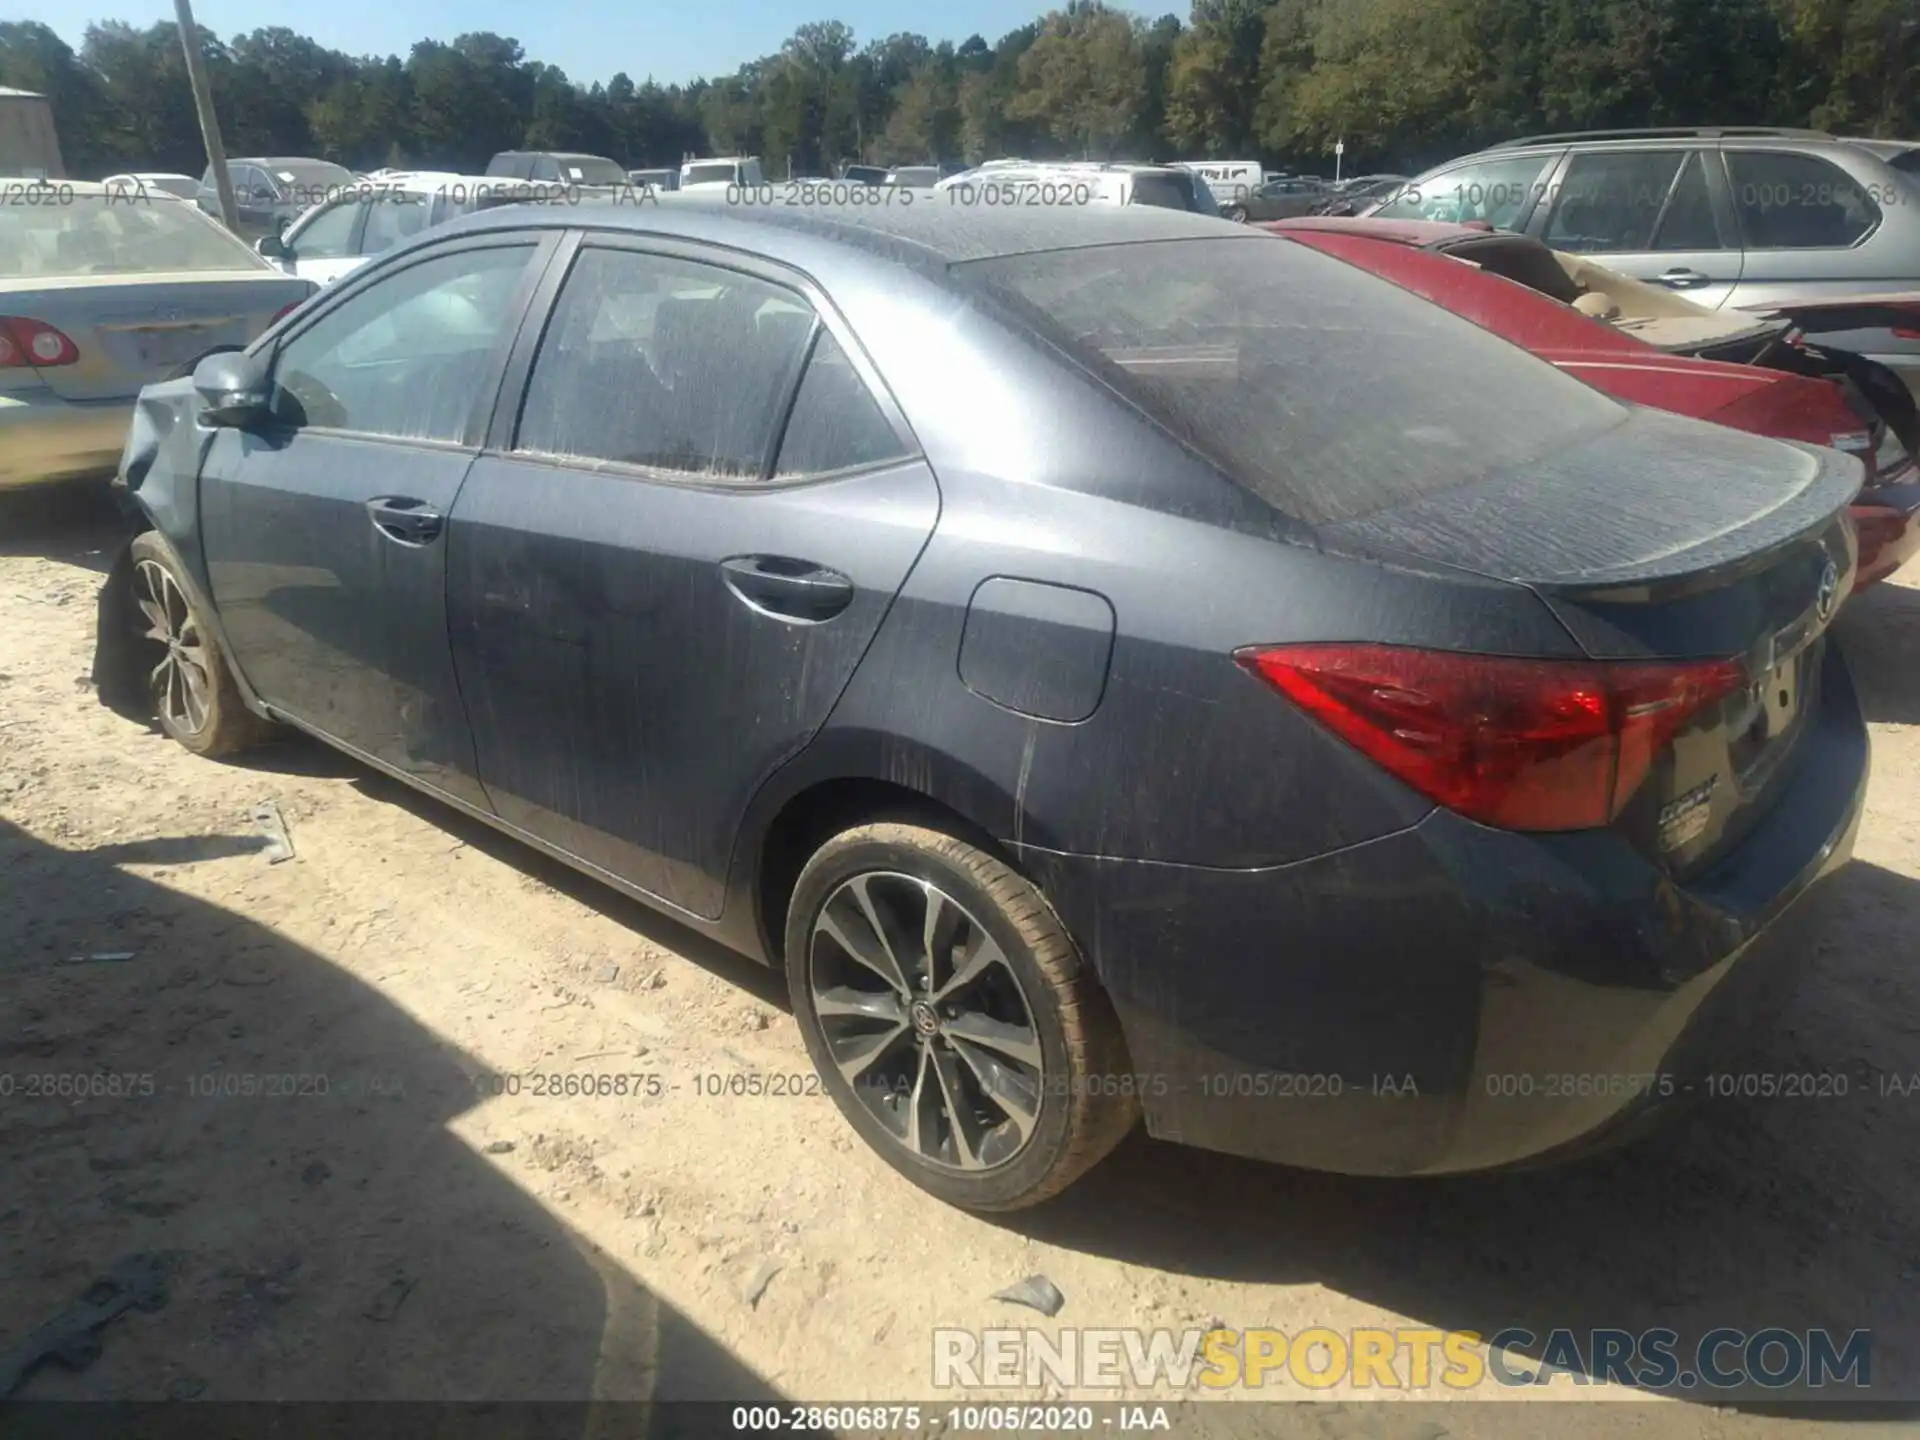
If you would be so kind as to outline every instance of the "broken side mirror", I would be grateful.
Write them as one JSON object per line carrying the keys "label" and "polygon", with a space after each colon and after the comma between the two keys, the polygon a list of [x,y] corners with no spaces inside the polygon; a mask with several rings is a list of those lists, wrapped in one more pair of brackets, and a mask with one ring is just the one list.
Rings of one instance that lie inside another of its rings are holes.
{"label": "broken side mirror", "polygon": [[210,354],[196,365],[191,380],[201,403],[199,421],[207,426],[244,428],[265,418],[269,411],[269,372],[264,359],[238,351]]}

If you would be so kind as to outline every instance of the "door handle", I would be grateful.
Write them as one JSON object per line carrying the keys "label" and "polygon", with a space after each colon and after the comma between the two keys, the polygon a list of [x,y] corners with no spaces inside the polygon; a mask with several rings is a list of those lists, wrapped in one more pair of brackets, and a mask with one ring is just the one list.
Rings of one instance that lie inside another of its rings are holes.
{"label": "door handle", "polygon": [[402,544],[425,545],[438,537],[444,525],[444,517],[420,500],[408,497],[382,496],[366,501],[366,508],[375,527],[388,537]]}
{"label": "door handle", "polygon": [[720,563],[725,583],[735,595],[753,607],[786,618],[812,623],[827,620],[845,609],[854,597],[855,587],[848,577],[809,561],[771,554],[728,558]]}
{"label": "door handle", "polygon": [[1663,272],[1658,278],[1658,283],[1669,288],[1678,289],[1697,288],[1712,283],[1711,277],[1686,267],[1677,267]]}

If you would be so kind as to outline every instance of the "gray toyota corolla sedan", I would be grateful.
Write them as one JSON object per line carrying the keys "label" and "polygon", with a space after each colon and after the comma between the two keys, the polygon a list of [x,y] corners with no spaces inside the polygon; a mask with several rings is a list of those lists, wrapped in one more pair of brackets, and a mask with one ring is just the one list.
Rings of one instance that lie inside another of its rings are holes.
{"label": "gray toyota corolla sedan", "polygon": [[1618,404],[1473,325],[1318,251],[1164,208],[978,210],[926,199],[832,209],[685,203],[508,209],[438,229],[377,259],[239,353],[145,393],[122,467],[140,527],[102,592],[102,698],[147,707],[182,745],[215,756],[290,724],[767,962],[783,966],[821,1085],[864,1138],[911,1180],[961,1206],[1010,1210],[1065,1187],[1138,1122],[1169,1140],[1350,1173],[1427,1174],[1503,1165],[1612,1140],[1722,1063],[1725,1026],[1765,1010],[1817,910],[1809,893],[1849,856],[1869,766],[1864,722],[1827,622],[1853,579],[1856,461]]}

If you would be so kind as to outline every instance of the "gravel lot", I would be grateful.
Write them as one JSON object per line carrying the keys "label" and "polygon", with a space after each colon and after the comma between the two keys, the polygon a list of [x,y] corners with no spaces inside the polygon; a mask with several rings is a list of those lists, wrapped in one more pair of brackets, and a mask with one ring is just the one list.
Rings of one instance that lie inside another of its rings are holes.
{"label": "gravel lot", "polygon": [[[87,685],[95,591],[114,536],[110,512],[83,493],[0,496],[0,1074],[13,1076],[0,1116],[0,1350],[59,1312],[124,1255],[160,1253],[170,1276],[166,1308],[114,1320],[91,1367],[36,1370],[19,1394],[38,1397],[929,1399],[933,1326],[1425,1326],[1451,1328],[1872,1328],[1875,1393],[1920,1394],[1920,589],[1889,584],[1852,606],[1841,627],[1873,719],[1876,772],[1856,862],[1839,880],[1838,914],[1790,1010],[1753,1038],[1745,1069],[1846,1074],[1846,1099],[1717,1101],[1635,1149],[1569,1170],[1418,1185],[1316,1177],[1133,1140],[1088,1182],[1041,1210],[995,1224],[951,1211],[909,1187],[855,1142],[823,1095],[727,1094],[728,1076],[804,1076],[808,1065],[776,978],[426,799],[295,738],[233,765],[203,761],[97,706]],[[1700,1397],[1542,1412],[1510,1403],[1324,1404],[1280,1417],[1217,1404],[1195,1428],[1210,1434],[1419,1435],[1870,1433],[1867,1422],[1801,1418]],[[487,1075],[634,1075],[642,1096],[499,1095]],[[122,1096],[30,1098],[21,1076],[105,1072],[129,1078]],[[992,1292],[1041,1272],[1068,1296],[1053,1322],[990,1300]],[[295,857],[273,864],[250,815],[268,801],[283,815]],[[1558,1384],[1478,1400],[1594,1398],[1593,1388]],[[286,1094],[237,1093],[256,1074]]]}

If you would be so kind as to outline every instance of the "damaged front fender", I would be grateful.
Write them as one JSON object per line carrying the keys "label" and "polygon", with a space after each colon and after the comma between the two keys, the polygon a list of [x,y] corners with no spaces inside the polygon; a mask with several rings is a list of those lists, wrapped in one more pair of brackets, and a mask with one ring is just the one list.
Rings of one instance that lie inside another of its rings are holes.
{"label": "damaged front fender", "polygon": [[95,649],[91,677],[99,702],[117,714],[148,723],[154,715],[147,677],[158,656],[158,647],[148,639],[134,592],[134,567],[130,549],[133,538],[144,531],[157,531],[166,540],[192,584],[202,609],[208,591],[198,524],[198,484],[202,463],[216,434],[196,424],[198,398],[189,377],[146,386],[139,395],[112,489],[128,521],[128,532],[97,596]]}

